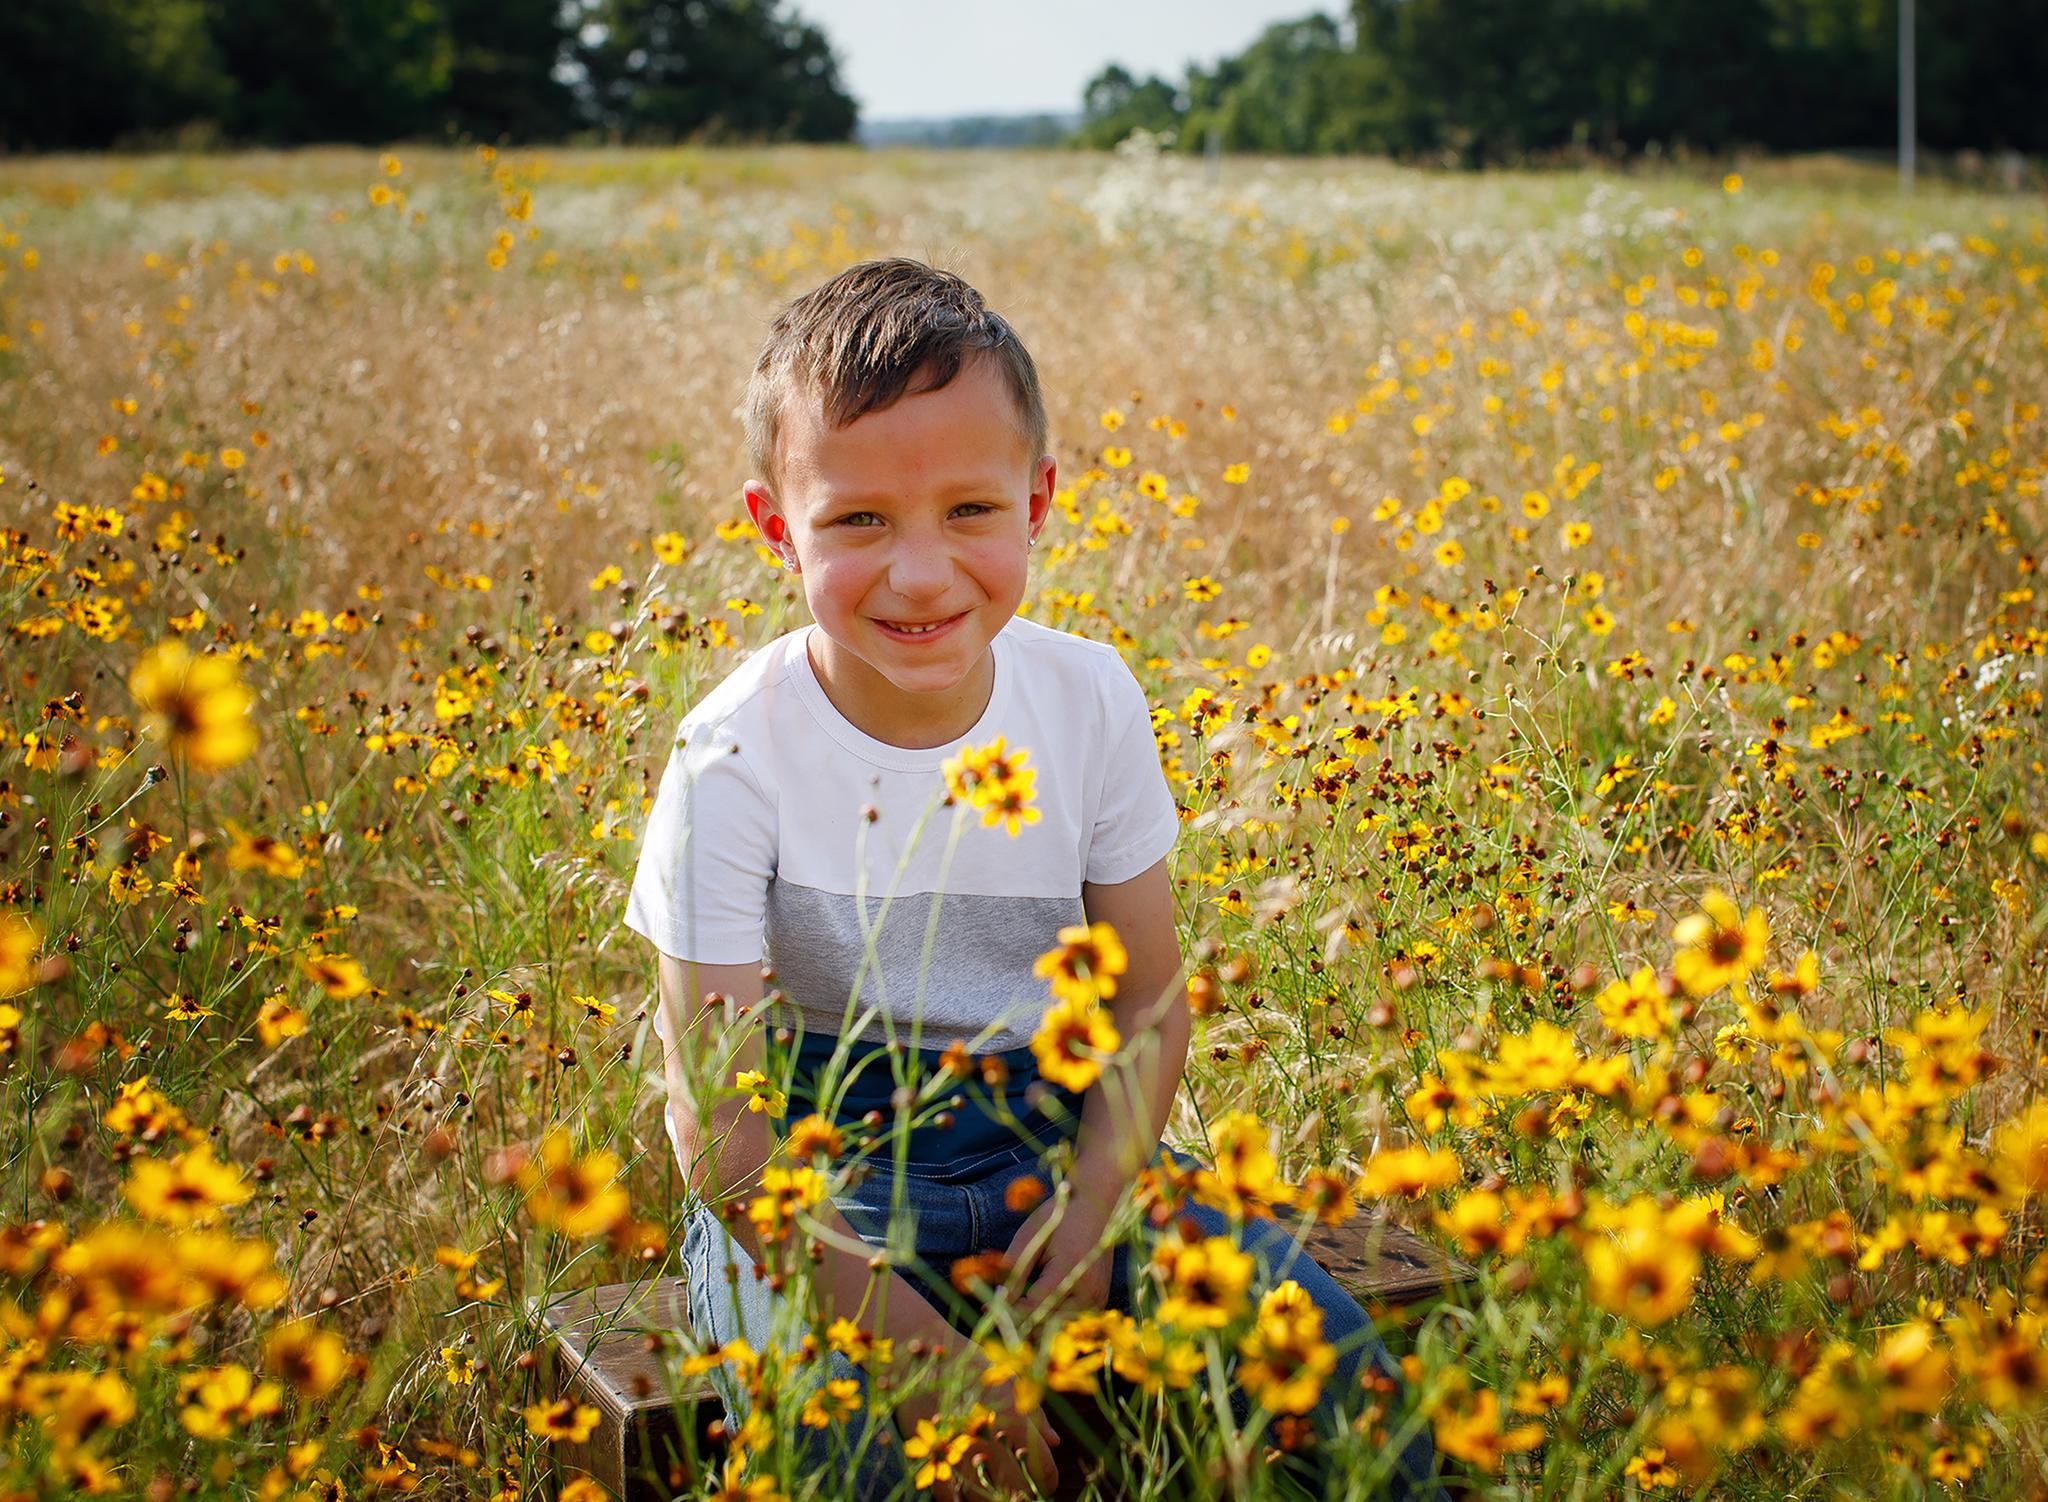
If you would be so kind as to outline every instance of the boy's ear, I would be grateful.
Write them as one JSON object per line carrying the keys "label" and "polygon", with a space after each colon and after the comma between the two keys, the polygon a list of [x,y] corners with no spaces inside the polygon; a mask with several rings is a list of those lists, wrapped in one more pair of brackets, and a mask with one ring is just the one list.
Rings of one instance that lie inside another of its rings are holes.
{"label": "boy's ear", "polygon": [[1057,462],[1053,454],[1044,454],[1038,460],[1033,472],[1033,486],[1029,503],[1029,527],[1031,535],[1036,537],[1047,523],[1051,508],[1051,498],[1056,488]]}
{"label": "boy's ear", "polygon": [[743,496],[750,518],[764,539],[772,544],[783,541],[787,526],[766,483],[750,478],[743,487]]}

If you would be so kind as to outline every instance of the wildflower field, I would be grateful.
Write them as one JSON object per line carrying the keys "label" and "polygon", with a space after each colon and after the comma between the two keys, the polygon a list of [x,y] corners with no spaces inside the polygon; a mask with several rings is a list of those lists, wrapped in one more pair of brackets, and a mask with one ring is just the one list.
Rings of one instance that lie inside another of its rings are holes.
{"label": "wildflower field", "polygon": [[[677,1272],[681,1178],[665,1133],[651,953],[620,924],[637,835],[681,712],[749,651],[807,617],[741,508],[740,390],[773,309],[854,259],[903,252],[961,270],[1020,328],[1045,378],[1062,485],[1025,611],[1120,646],[1146,690],[1184,827],[1173,863],[1196,1031],[1168,1139],[1216,1165],[1190,1185],[1140,1182],[1141,1208],[1187,1193],[1287,1219],[1387,1213],[1475,1265],[1476,1281],[1385,1326],[1408,1382],[1368,1404],[1342,1458],[1362,1494],[1384,1470],[1387,1437],[1426,1423],[1464,1497],[1783,1499],[2048,1496],[2048,1104],[2043,1098],[2048,808],[2043,742],[2048,217],[2039,199],[1933,186],[1903,200],[1879,171],[1820,161],[1684,172],[1431,175],[1362,162],[1199,164],[1134,148],[1117,155],[407,152],[0,161],[0,1412],[0,1496],[302,1497],[551,1495],[549,1452],[596,1420],[550,1381],[530,1296]],[[1225,1252],[1164,1241],[1155,1314],[1087,1317],[1024,1340],[991,1315],[987,1373],[1049,1403],[1122,1378],[1133,1491],[1267,1491],[1329,1353],[1310,1310],[1250,1296]],[[730,1362],[763,1399],[725,1446],[662,1471],[681,1490],[803,1496],[787,1439],[845,1397],[798,1401],[763,1352],[669,1341],[675,1373]],[[1115,1033],[1084,964],[1052,962],[1064,1064],[1085,1076]],[[749,1212],[772,1241],[840,1172],[817,1130]],[[919,1362],[848,1321],[814,1333],[867,1363],[877,1404],[917,1388]],[[954,1424],[909,1439],[935,1488],[987,1421],[963,1401]],[[1213,1388],[1227,1356],[1258,1402],[1240,1429]],[[924,1084],[925,1115],[982,1082],[972,1071]]]}

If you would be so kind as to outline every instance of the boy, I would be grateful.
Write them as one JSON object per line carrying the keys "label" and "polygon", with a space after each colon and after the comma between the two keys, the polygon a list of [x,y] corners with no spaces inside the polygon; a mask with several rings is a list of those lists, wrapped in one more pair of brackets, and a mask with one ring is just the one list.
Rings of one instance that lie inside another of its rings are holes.
{"label": "boy", "polygon": [[[1190,1026],[1166,859],[1179,829],[1142,690],[1115,649],[1020,618],[1030,552],[1049,515],[1056,474],[1035,367],[1012,329],[961,279],[910,260],[853,266],[782,311],[756,364],[744,411],[755,477],[743,493],[758,533],[801,582],[814,622],[751,655],[685,716],[650,816],[625,920],[658,947],[669,1128],[693,1200],[684,1247],[692,1326],[703,1339],[768,1345],[780,1279],[767,1280],[757,1226],[710,1203],[746,1204],[771,1154],[769,1086],[749,1098],[721,1088],[740,1076],[767,1079],[766,1022],[797,1028],[792,1094],[845,1132],[824,1151],[862,1147],[862,1127],[882,1126],[865,1177],[813,1209],[825,1232],[810,1248],[822,1320],[868,1321],[873,1336],[958,1354],[969,1342],[938,1308],[954,1260],[1000,1250],[1030,1273],[1026,1309],[1099,1310],[1131,1297],[1128,1257],[1098,1250],[1114,1207],[1158,1146],[1185,1060]],[[1131,1056],[1081,1094],[1040,1079],[1029,1043],[1047,1004],[1037,956],[1104,940],[1109,924],[1125,952],[1109,1010]],[[1003,1491],[1056,1477],[1044,1413],[1020,1420],[1007,1382],[981,1395],[999,1416],[988,1479]],[[867,1428],[865,1402],[829,1425],[854,1446],[852,1490],[877,1497],[903,1485],[907,1444]],[[1326,1311],[1326,1337],[1362,1335],[1338,1372],[1356,1389],[1359,1360],[1387,1361],[1357,1306],[1304,1257],[1288,1269]],[[941,1045],[969,1040],[980,1079],[1002,1083],[1002,1106],[930,1117]],[[979,750],[1015,791],[1010,817],[989,824],[946,795],[949,760]],[[1050,1147],[1068,1155],[1063,1184],[1033,1206],[1018,1181],[1051,1187],[1036,1165]],[[852,1249],[883,1245],[907,1206],[915,1253],[871,1260]],[[735,1419],[747,1398],[723,1366],[711,1374]],[[836,1350],[830,1372],[842,1394],[867,1376]],[[940,1411],[928,1397],[899,1406],[904,1432]],[[835,1053],[855,1070],[843,1093],[826,1094]],[[764,959],[781,995],[765,996]]]}

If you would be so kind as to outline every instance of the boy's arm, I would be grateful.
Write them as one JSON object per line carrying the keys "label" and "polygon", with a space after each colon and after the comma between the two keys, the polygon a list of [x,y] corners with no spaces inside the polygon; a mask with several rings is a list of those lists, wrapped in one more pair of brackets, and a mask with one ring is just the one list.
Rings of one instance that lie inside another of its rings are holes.
{"label": "boy's arm", "polygon": [[[758,1189],[761,1171],[779,1147],[763,1114],[747,1110],[747,1093],[730,1089],[738,1072],[764,1069],[761,973],[755,965],[699,965],[662,953],[658,962],[668,1108],[684,1182],[717,1212],[728,1200],[743,1203]],[[901,1274],[872,1271],[863,1241],[827,1197],[808,1212],[830,1233],[814,1242],[813,1277],[825,1321],[841,1315],[905,1346],[920,1338],[928,1348],[952,1352],[966,1349],[968,1344]],[[755,1226],[743,1215],[721,1218],[735,1241],[758,1263],[765,1259]],[[703,1005],[707,992],[723,998],[719,1005]]]}
{"label": "boy's arm", "polygon": [[1131,1056],[1108,1069],[1085,1094],[1075,1148],[1075,1209],[1106,1225],[1123,1193],[1150,1161],[1166,1125],[1183,1075],[1191,1030],[1177,925],[1167,861],[1163,858],[1140,875],[1118,884],[1083,884],[1084,909],[1090,922],[1109,922],[1127,951],[1127,968],[1107,1006]]}

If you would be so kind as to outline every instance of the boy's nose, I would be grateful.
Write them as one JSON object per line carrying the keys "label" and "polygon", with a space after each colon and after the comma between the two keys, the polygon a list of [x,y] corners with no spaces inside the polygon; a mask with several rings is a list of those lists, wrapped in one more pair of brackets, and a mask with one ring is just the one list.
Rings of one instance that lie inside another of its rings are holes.
{"label": "boy's nose", "polygon": [[912,538],[894,551],[888,573],[890,590],[907,601],[928,600],[943,594],[948,587],[953,570],[952,558],[943,543],[937,541],[921,542]]}

